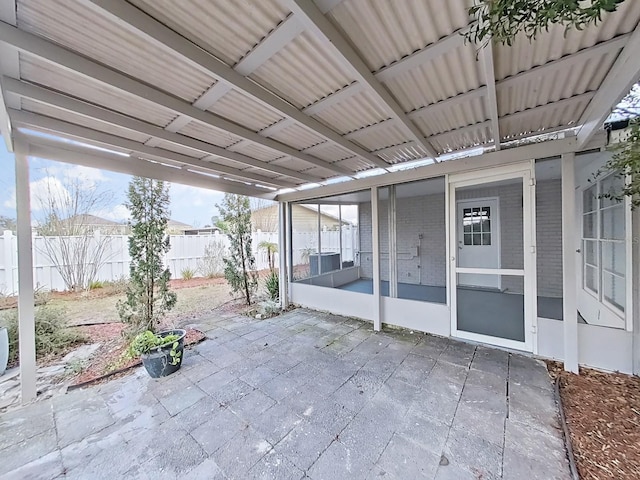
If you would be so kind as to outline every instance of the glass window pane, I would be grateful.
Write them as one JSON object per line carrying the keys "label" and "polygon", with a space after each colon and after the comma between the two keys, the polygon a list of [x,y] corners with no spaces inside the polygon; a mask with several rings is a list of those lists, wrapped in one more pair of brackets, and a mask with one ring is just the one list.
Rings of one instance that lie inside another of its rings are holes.
{"label": "glass window pane", "polygon": [[478,233],[474,233],[473,236],[473,245],[482,245],[481,236],[482,235]]}
{"label": "glass window pane", "polygon": [[486,233],[490,233],[491,231],[491,221],[488,219],[484,219],[482,222],[482,232]]}
{"label": "glass window pane", "polygon": [[[624,186],[624,181],[623,177],[617,174],[614,174],[607,177],[601,181],[601,195],[619,195],[622,190]],[[607,198],[603,197],[601,200],[601,207],[605,207],[620,204],[617,200],[611,198]]]}
{"label": "glass window pane", "polygon": [[318,222],[319,218],[318,205],[300,204],[292,204],[291,209],[292,247],[292,273],[293,281],[303,281],[309,277],[318,275]]}
{"label": "glass window pane", "polygon": [[475,233],[479,233],[481,230],[480,219],[479,214],[474,214],[473,221],[473,226],[472,231]]}
{"label": "glass window pane", "polygon": [[626,257],[625,244],[621,242],[602,242],[602,251],[603,267],[604,269],[622,276],[625,276],[626,266]]}
{"label": "glass window pane", "polygon": [[599,262],[598,263],[597,248],[597,241],[593,240],[584,240],[584,256],[586,263],[587,263],[593,266],[597,266]]}
{"label": "glass window pane", "polygon": [[[396,245],[397,287],[395,292],[398,298],[408,300],[443,304],[447,301],[446,278],[447,265],[445,220],[446,216],[445,189],[445,182],[443,177],[396,185]],[[472,242],[471,233],[463,233],[458,246],[464,247],[464,241]],[[459,211],[464,222],[465,211],[471,208],[463,208]]]}
{"label": "glass window pane", "polygon": [[462,331],[519,341],[525,341],[524,306],[524,288],[523,277],[488,274],[457,274],[457,328]]}
{"label": "glass window pane", "polygon": [[619,204],[605,209],[601,211],[601,238],[606,239],[610,239],[625,240],[625,208],[624,204]]}
{"label": "glass window pane", "polygon": [[472,245],[472,235],[470,234],[466,234],[465,232],[464,237],[464,245]]}
{"label": "glass window pane", "polygon": [[598,292],[598,271],[596,268],[589,266],[585,266],[585,287],[597,294]]}
{"label": "glass window pane", "polygon": [[603,274],[603,290],[604,298],[609,302],[624,312],[625,306],[625,279],[605,272]]}
{"label": "glass window pane", "polygon": [[482,244],[485,245],[491,245],[491,234],[489,233],[483,233],[482,236]]}
{"label": "glass window pane", "polygon": [[583,213],[592,212],[597,209],[597,185],[595,184],[583,192]]}
{"label": "glass window pane", "polygon": [[587,214],[583,216],[583,238],[597,238],[596,235],[597,213],[590,213],[592,214]]}

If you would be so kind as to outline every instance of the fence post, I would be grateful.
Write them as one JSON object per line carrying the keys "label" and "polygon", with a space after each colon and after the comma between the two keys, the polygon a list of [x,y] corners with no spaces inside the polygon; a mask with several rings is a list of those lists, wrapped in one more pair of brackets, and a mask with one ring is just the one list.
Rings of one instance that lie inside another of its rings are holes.
{"label": "fence post", "polygon": [[5,279],[8,290],[7,295],[12,295],[16,292],[14,281],[14,266],[13,243],[13,235],[11,231],[5,230],[3,233],[4,261]]}

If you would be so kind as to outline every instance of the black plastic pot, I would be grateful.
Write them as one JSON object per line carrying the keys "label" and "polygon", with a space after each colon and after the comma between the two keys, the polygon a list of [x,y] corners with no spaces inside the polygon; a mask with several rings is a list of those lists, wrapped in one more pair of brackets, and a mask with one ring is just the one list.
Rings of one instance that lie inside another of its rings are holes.
{"label": "black plastic pot", "polygon": [[[159,332],[158,335],[164,337],[170,335],[179,335],[179,339],[155,348],[150,353],[141,355],[142,362],[149,375],[153,378],[158,378],[170,375],[180,369],[183,360],[184,340],[187,330],[178,329]],[[173,349],[176,356],[170,355]],[[177,346],[174,350],[173,346],[177,342]],[[174,358],[180,359],[174,363]]]}

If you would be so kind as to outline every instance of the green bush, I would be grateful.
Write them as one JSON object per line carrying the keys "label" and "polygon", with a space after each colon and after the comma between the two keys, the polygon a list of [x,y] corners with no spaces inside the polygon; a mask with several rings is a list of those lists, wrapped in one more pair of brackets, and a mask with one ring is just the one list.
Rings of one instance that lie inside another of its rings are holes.
{"label": "green bush", "polygon": [[277,272],[271,271],[266,278],[265,283],[265,287],[269,296],[270,300],[277,301],[279,298],[279,277]]}
{"label": "green bush", "polygon": [[105,284],[106,283],[98,280],[93,280],[95,281],[91,281],[89,285],[89,290],[92,290],[104,288]]}
{"label": "green bush", "polygon": [[195,271],[189,268],[186,268],[181,271],[181,276],[183,280],[188,280],[192,279],[195,275]]}
{"label": "green bush", "polygon": [[[87,341],[84,337],[76,331],[67,327],[65,319],[65,309],[48,305],[43,305],[35,309],[35,324],[36,354],[37,358],[49,355],[53,355],[65,352],[69,347]],[[14,309],[9,312],[4,314],[1,322],[7,327],[9,339],[9,364],[15,363],[19,357],[18,324],[18,311]]]}

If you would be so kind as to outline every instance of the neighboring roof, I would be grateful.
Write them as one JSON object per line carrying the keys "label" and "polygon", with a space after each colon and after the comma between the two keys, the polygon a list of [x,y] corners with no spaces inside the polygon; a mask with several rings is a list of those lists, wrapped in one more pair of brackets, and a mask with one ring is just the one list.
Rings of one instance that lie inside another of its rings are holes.
{"label": "neighboring roof", "polygon": [[92,225],[109,226],[120,227],[124,226],[122,223],[89,214],[82,214],[70,217],[67,221],[84,225]]}
{"label": "neighboring roof", "polygon": [[[407,162],[475,148],[500,148],[506,143],[569,127],[577,129],[578,147],[585,145],[640,73],[640,1],[626,1],[597,25],[580,30],[554,26],[531,43],[521,34],[512,47],[489,44],[485,49],[465,42],[461,34],[468,25],[470,0],[412,0],[385,2],[354,0],[249,0],[241,2],[180,2],[148,0],[9,0],[0,12],[0,54],[3,59],[6,111],[13,129],[28,128],[108,148],[135,157],[135,161],[100,152],[73,156],[66,152],[82,150],[77,144],[58,145],[49,139],[32,138],[34,154],[81,163],[102,159],[108,168],[244,194],[274,196],[274,190],[334,182],[340,177],[356,177]],[[0,118],[1,128],[7,142],[11,141],[6,119]]]}
{"label": "neighboring roof", "polygon": [[170,219],[167,224],[167,228],[174,229],[193,229],[194,227],[188,224],[176,220]]}

